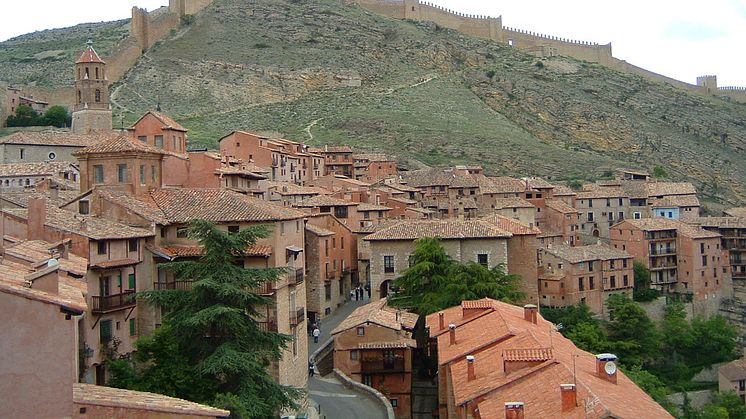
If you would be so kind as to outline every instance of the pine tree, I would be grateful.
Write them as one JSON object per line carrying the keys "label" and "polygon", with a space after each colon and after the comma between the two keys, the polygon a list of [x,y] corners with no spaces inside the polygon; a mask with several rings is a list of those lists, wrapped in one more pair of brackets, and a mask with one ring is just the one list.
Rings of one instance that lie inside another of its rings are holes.
{"label": "pine tree", "polygon": [[174,273],[178,279],[192,280],[190,289],[156,290],[143,293],[139,296],[149,303],[162,307],[166,310],[164,325],[152,336],[138,341],[135,370],[129,370],[120,363],[115,366],[115,383],[129,388],[157,392],[229,409],[235,417],[246,418],[273,417],[283,408],[295,407],[295,401],[301,394],[301,390],[278,384],[268,373],[269,363],[279,360],[289,338],[274,332],[261,330],[256,320],[259,316],[258,309],[271,304],[273,300],[250,291],[265,282],[275,280],[284,272],[282,268],[244,268],[240,262],[241,255],[260,238],[269,234],[266,227],[247,227],[234,235],[220,230],[212,223],[204,221],[192,221],[189,231],[190,237],[200,243],[204,249],[203,256],[197,260],[165,263],[162,267]]}

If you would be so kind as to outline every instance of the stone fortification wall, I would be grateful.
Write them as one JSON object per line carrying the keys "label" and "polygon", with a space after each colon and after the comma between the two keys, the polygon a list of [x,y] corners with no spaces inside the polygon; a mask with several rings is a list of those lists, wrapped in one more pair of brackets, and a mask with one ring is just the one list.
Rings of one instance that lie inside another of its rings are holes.
{"label": "stone fortification wall", "polygon": [[539,56],[551,56],[558,55],[574,57],[576,59],[599,63],[603,65],[609,65],[612,60],[612,54],[611,43],[607,44],[600,44],[584,41],[567,39],[550,35],[541,34],[514,28],[504,27],[503,30],[502,42],[532,53]]}
{"label": "stone fortification wall", "polygon": [[428,2],[413,2],[407,1],[405,4],[405,18],[421,21],[428,21],[433,22],[443,27],[456,30],[475,37],[501,41],[502,20],[500,16],[496,18],[485,16],[465,14],[450,10]]}

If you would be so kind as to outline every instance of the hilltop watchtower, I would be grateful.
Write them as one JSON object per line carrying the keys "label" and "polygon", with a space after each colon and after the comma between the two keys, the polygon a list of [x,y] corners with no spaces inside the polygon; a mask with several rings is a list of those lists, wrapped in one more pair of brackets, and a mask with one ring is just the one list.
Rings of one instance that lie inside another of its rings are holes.
{"label": "hilltop watchtower", "polygon": [[703,87],[709,95],[718,91],[717,83],[717,75],[705,75],[697,77],[696,82],[697,86]]}
{"label": "hilltop watchtower", "polygon": [[108,80],[106,73],[106,63],[101,59],[93,48],[90,37],[86,48],[76,61],[75,66],[75,94],[76,100],[72,115],[72,132],[86,134],[93,131],[112,130],[112,111],[109,103]]}

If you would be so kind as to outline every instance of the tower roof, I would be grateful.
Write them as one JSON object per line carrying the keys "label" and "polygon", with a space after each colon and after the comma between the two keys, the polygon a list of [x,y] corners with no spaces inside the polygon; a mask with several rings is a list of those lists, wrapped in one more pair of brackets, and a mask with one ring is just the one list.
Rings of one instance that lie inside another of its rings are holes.
{"label": "tower roof", "polygon": [[141,152],[155,154],[165,154],[163,151],[140,141],[134,139],[124,134],[123,134],[115,138],[100,142],[73,153],[76,156],[81,156],[90,154],[109,153],[134,152]]}
{"label": "tower roof", "polygon": [[76,64],[87,63],[95,63],[106,64],[99,56],[90,44],[86,49],[80,56],[76,62]]}

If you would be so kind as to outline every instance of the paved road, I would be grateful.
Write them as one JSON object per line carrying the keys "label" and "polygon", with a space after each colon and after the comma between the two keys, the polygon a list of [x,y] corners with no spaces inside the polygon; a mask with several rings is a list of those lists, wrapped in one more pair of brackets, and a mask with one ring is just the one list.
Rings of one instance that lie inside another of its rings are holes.
{"label": "paved road", "polygon": [[[331,419],[386,419],[385,409],[370,397],[346,388],[335,378],[331,374],[324,377],[315,376],[309,379],[308,385],[310,398],[320,406],[320,418]],[[362,301],[351,301],[339,308],[331,315],[321,320],[319,343],[314,343],[312,338],[309,338],[309,346],[308,351],[309,355],[329,339],[331,331],[356,308],[371,301],[367,298]]]}

